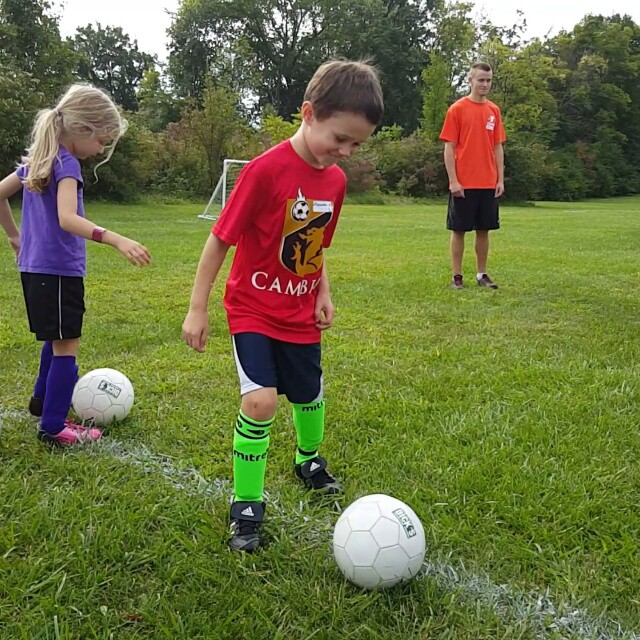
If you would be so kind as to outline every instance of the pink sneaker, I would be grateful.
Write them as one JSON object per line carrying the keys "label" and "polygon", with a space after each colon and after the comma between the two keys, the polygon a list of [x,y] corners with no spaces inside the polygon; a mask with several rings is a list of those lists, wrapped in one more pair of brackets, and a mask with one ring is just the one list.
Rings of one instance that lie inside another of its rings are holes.
{"label": "pink sneaker", "polygon": [[102,436],[102,430],[95,428],[89,428],[78,424],[71,420],[67,420],[63,429],[57,435],[52,435],[40,430],[37,437],[42,441],[49,444],[60,446],[85,445],[98,441]]}

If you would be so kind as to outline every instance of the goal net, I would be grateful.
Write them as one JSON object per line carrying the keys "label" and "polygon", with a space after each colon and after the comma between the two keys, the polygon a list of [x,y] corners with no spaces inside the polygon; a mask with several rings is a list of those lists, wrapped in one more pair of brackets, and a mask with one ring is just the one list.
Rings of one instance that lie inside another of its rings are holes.
{"label": "goal net", "polygon": [[249,161],[232,159],[225,159],[223,163],[223,168],[222,172],[204,212],[197,217],[209,220],[217,220],[220,213],[233,189],[236,181],[242,169]]}

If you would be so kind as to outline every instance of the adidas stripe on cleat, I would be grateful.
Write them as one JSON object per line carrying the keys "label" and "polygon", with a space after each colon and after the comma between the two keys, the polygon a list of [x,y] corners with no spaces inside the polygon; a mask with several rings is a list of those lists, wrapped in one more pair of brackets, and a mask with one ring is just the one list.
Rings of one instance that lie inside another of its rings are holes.
{"label": "adidas stripe on cleat", "polygon": [[236,501],[231,504],[230,513],[230,538],[228,544],[231,549],[237,551],[252,552],[256,550],[261,544],[259,533],[259,528],[262,523],[266,506],[264,502]]}
{"label": "adidas stripe on cleat", "polygon": [[342,493],[342,488],[339,483],[327,470],[327,460],[321,456],[317,456],[300,464],[295,464],[295,474],[308,488],[319,493],[329,494],[327,495]]}

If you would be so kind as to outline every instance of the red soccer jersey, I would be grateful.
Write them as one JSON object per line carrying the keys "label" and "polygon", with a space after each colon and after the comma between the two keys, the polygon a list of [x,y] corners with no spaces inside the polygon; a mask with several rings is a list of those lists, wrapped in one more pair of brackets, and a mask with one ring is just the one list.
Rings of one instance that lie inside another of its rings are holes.
{"label": "red soccer jersey", "polygon": [[330,246],[346,190],[346,176],[337,165],[317,170],[302,159],[287,140],[266,152],[246,165],[239,176],[231,195],[212,231],[224,244],[237,245],[226,288],[224,302],[231,334],[254,331],[282,341],[305,344],[320,342],[320,332],[315,326],[315,303],[323,267],[323,249]]}
{"label": "red soccer jersey", "polygon": [[496,145],[504,142],[506,138],[499,107],[489,100],[481,103],[474,102],[467,96],[454,103],[447,112],[440,136],[441,141],[455,143],[456,174],[463,189],[494,189],[497,183],[498,174],[494,151]]}

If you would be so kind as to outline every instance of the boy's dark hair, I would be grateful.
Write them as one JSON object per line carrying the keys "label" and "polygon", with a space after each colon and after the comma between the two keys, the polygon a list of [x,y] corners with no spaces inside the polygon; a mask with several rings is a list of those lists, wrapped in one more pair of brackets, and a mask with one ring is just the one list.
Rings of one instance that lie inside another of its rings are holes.
{"label": "boy's dark hair", "polygon": [[470,74],[473,74],[474,71],[479,70],[487,72],[492,72],[492,68],[488,63],[479,61],[472,64],[470,70]]}
{"label": "boy's dark hair", "polygon": [[348,112],[362,114],[371,124],[378,125],[381,121],[384,107],[382,90],[380,84],[378,73],[375,67],[365,61],[334,60],[323,64],[318,68],[307,86],[304,96],[304,100],[312,104],[316,118],[322,120],[329,118],[336,112]]}

